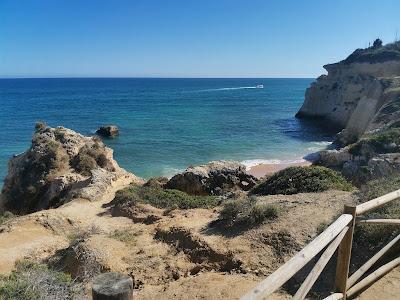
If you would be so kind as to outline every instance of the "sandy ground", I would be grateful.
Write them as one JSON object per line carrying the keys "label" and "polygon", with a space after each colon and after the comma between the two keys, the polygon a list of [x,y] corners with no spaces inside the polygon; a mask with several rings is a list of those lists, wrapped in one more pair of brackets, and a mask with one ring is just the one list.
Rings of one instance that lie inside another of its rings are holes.
{"label": "sandy ground", "polygon": [[383,299],[394,300],[400,298],[400,267],[397,267],[378,281],[372,285],[360,295],[357,299],[362,300],[368,300]]}
{"label": "sandy ground", "polygon": [[250,168],[247,172],[252,175],[258,178],[261,178],[267,175],[270,175],[276,172],[292,166],[308,166],[312,164],[312,162],[306,161],[303,162],[293,163],[269,164],[259,164]]}
{"label": "sandy ground", "polygon": [[[349,192],[334,191],[286,196],[280,195],[260,197],[259,201],[276,205],[280,211],[279,218],[267,222],[257,228],[236,228],[226,231],[212,224],[218,217],[219,209],[203,209],[175,210],[167,214],[150,207],[146,213],[159,215],[159,219],[149,224],[134,221],[128,217],[112,216],[110,209],[105,205],[113,199],[115,191],[130,184],[131,178],[120,178],[103,197],[97,201],[77,200],[58,208],[39,212],[9,221],[0,227],[0,274],[7,274],[12,270],[16,261],[25,258],[41,261],[62,257],[67,271],[74,274],[88,262],[79,262],[76,258],[67,255],[71,240],[70,236],[79,232],[96,228],[95,232],[81,242],[79,255],[88,255],[104,271],[116,271],[131,275],[135,283],[135,299],[237,299],[265,278],[290,258],[316,235],[318,226],[323,222],[330,223],[341,211],[344,204],[354,200]],[[398,272],[392,277],[381,279],[382,286],[366,291],[362,299],[371,299],[383,290],[387,294],[383,299],[392,299],[390,295],[399,291],[389,288],[390,284],[395,287],[399,279]],[[112,236],[116,231],[127,232],[134,238],[128,241],[121,241]],[[281,291],[273,295],[271,299],[290,299],[288,292]],[[305,278],[297,278],[294,285],[298,284]]]}

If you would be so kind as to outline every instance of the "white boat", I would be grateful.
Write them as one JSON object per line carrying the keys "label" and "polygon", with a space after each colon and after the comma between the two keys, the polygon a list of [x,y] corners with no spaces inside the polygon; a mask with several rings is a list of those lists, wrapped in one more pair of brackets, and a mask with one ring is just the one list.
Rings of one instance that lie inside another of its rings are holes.
{"label": "white boat", "polygon": [[258,84],[260,85],[256,85],[256,88],[264,88],[264,85],[262,84]]}

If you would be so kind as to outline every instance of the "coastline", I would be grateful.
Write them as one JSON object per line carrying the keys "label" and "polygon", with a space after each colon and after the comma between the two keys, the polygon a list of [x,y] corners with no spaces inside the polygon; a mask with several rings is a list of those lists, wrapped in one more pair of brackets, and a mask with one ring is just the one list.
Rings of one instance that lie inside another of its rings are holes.
{"label": "coastline", "polygon": [[271,175],[275,173],[288,167],[297,166],[308,166],[312,165],[312,162],[308,161],[304,161],[304,162],[285,163],[275,164],[259,164],[248,169],[247,173],[256,177],[257,178],[261,178],[267,175]]}
{"label": "coastline", "polygon": [[283,161],[278,160],[274,161],[273,160],[269,161],[256,161],[252,163],[248,161],[242,162],[246,165],[247,173],[254,176],[259,179],[265,176],[274,174],[275,173],[286,168],[296,166],[311,166],[314,161],[313,159],[309,159],[303,158],[303,159]]}

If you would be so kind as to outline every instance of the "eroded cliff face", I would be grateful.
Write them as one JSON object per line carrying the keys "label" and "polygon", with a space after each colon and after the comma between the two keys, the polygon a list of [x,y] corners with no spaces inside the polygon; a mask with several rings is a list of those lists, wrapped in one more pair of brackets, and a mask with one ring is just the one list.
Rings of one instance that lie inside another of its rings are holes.
{"label": "eroded cliff face", "polygon": [[326,120],[330,124],[337,127],[341,131],[337,137],[337,142],[343,145],[346,145],[356,141],[370,128],[372,123],[379,119],[379,114],[381,110],[388,102],[392,101],[400,94],[398,78],[400,75],[400,59],[391,56],[384,60],[373,60],[369,62],[364,61],[346,62],[346,60],[338,63],[323,66],[329,73],[321,76],[307,89],[304,103],[296,116],[300,118],[318,118]]}
{"label": "eroded cliff face", "polygon": [[21,214],[58,206],[74,198],[85,198],[93,201],[101,197],[105,190],[117,179],[123,177],[132,177],[132,180],[140,180],[133,175],[120,168],[113,158],[113,151],[104,145],[100,139],[95,137],[87,137],[64,127],[51,128],[42,124],[37,127],[32,139],[31,147],[24,153],[14,156],[9,163],[8,175],[6,176],[1,194],[0,205],[11,211]]}

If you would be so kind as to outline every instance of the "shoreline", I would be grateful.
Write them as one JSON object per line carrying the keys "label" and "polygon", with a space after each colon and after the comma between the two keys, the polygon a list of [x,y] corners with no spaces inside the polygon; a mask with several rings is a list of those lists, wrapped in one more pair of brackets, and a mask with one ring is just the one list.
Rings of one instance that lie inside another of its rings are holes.
{"label": "shoreline", "polygon": [[272,163],[265,162],[261,162],[257,164],[251,165],[246,167],[247,169],[247,173],[254,176],[259,179],[265,176],[274,174],[275,173],[289,167],[298,166],[308,166],[312,165],[313,161],[311,160],[302,159],[300,160],[292,161],[284,162],[286,161],[278,162],[270,162]]}

